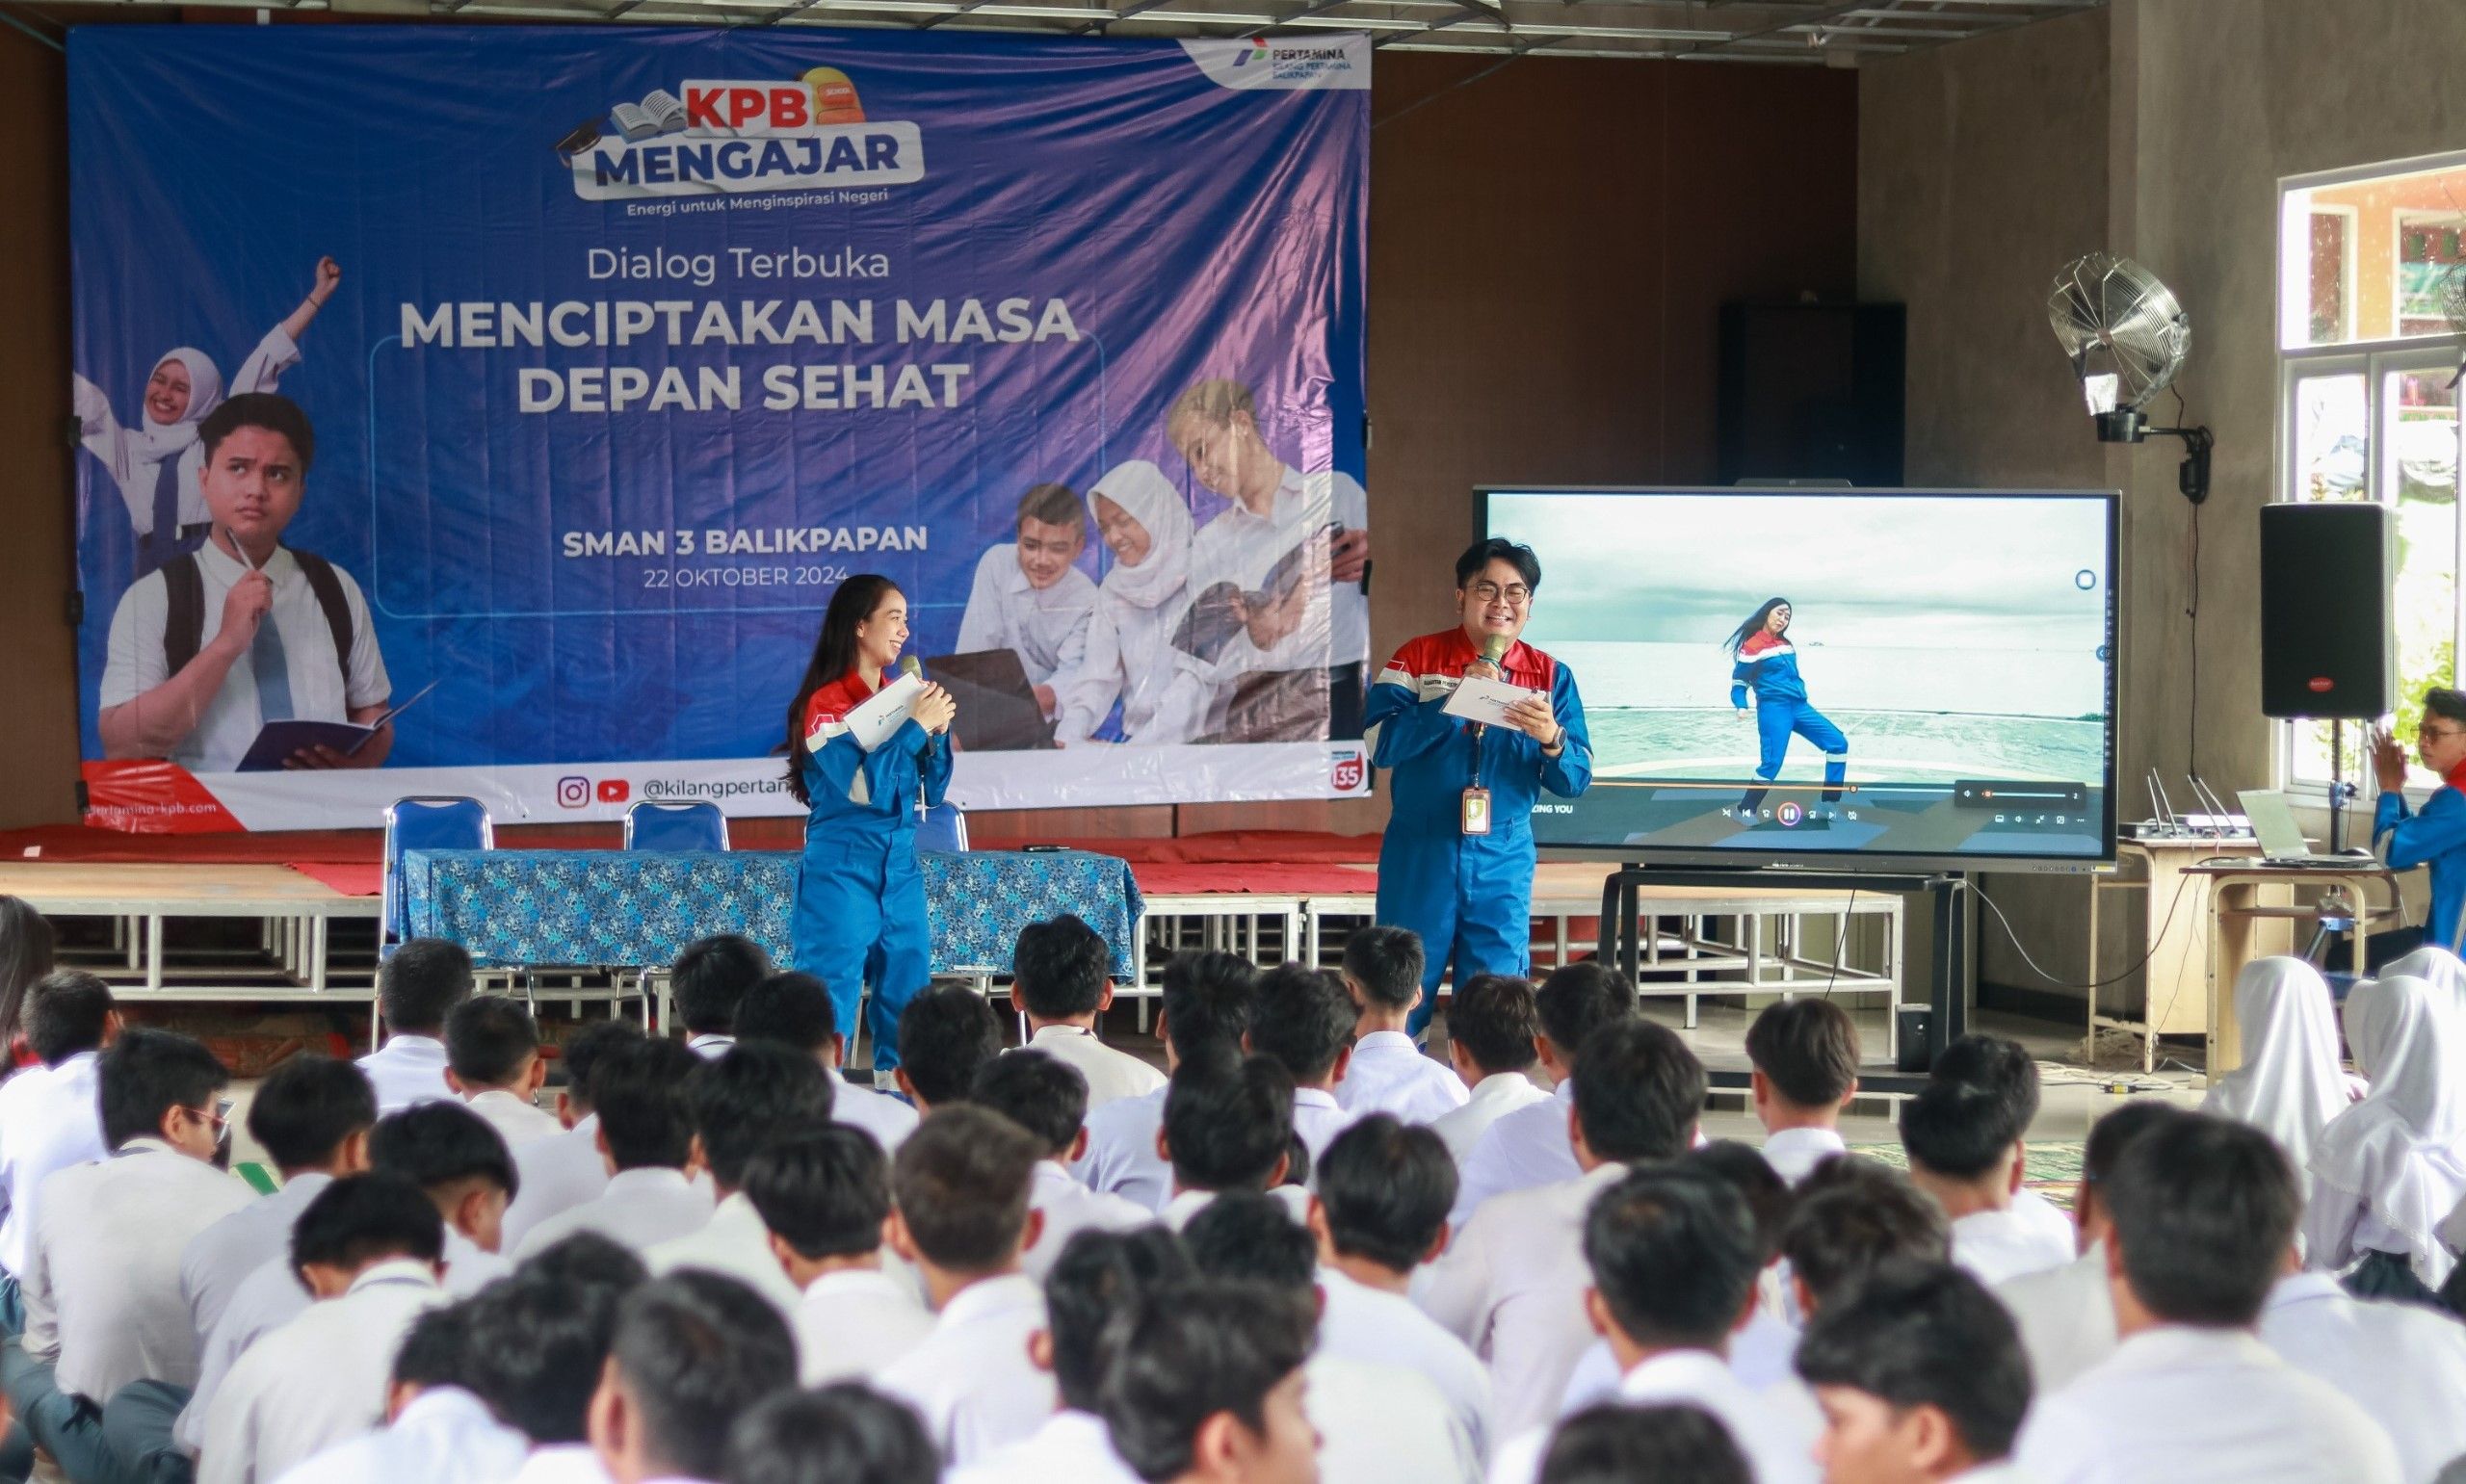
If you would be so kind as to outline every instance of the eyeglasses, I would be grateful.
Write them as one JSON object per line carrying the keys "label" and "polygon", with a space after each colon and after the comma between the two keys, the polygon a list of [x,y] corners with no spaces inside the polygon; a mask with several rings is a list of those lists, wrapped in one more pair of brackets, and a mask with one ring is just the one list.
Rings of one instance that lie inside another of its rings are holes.
{"label": "eyeglasses", "polygon": [[2419,739],[2430,739],[2448,736],[2466,735],[2466,726],[2435,726],[2427,723],[2419,724],[2416,730]]}
{"label": "eyeglasses", "polygon": [[234,1105],[230,1098],[218,1098],[214,1109],[210,1112],[199,1108],[184,1107],[182,1111],[209,1125],[218,1143],[229,1135],[229,1114]]}
{"label": "eyeglasses", "polygon": [[1469,590],[1475,598],[1485,604],[1498,601],[1503,597],[1510,606],[1520,608],[1528,604],[1532,595],[1531,589],[1521,585],[1511,585],[1502,589],[1498,585],[1484,581],[1474,584]]}

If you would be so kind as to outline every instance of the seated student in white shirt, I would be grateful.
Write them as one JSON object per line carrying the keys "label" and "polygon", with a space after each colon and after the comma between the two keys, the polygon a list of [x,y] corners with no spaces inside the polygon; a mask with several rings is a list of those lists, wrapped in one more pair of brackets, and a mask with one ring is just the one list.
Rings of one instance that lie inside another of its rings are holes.
{"label": "seated student in white shirt", "polygon": [[234,1365],[208,1410],[197,1476],[201,1484],[251,1484],[272,1480],[307,1457],[377,1427],[383,1420],[394,1352],[416,1315],[447,1302],[439,1279],[443,1240],[443,1222],[423,1190],[400,1174],[378,1172],[345,1177],[324,1187],[301,1214],[291,1237],[288,1262],[318,1301],[290,1322],[260,1339]]}
{"label": "seated student in white shirt", "polygon": [[773,1042],[814,1058],[830,1075],[831,1119],[867,1131],[886,1152],[893,1152],[920,1121],[916,1108],[894,1094],[846,1080],[840,1074],[848,1051],[826,985],[816,976],[794,971],[774,974],[749,990],[738,1008],[737,1032],[740,1042]]}
{"label": "seated student in white shirt", "polygon": [[1221,1047],[1178,1065],[1167,1093],[1164,1121],[1156,1136],[1158,1153],[1168,1164],[1173,1193],[1157,1215],[1165,1226],[1178,1232],[1220,1194],[1235,1191],[1270,1193],[1285,1203],[1298,1222],[1307,1213],[1307,1194],[1286,1183],[1298,1146],[1294,1137],[1292,1080],[1281,1064],[1267,1056],[1240,1057]]}
{"label": "seated student in white shirt", "polygon": [[445,1029],[448,1085],[472,1109],[496,1129],[511,1149],[564,1132],[555,1117],[536,1106],[546,1073],[537,1025],[526,1005],[508,996],[488,995],[466,1000],[449,1014]]}
{"label": "seated student in white shirt", "polygon": [[592,1072],[592,1094],[599,1124],[594,1137],[611,1172],[608,1186],[597,1198],[534,1225],[513,1256],[519,1261],[578,1231],[595,1231],[641,1254],[660,1242],[690,1234],[710,1220],[714,1203],[711,1192],[689,1182],[688,1166],[694,1164],[695,1129],[688,1104],[687,1080],[706,1064],[694,1053],[670,1040],[644,1038],[602,1053]]}
{"label": "seated student in white shirt", "polygon": [[[2007,1100],[2016,1139],[2025,1138],[2041,1108],[2041,1081],[2036,1062],[2025,1047],[2010,1038],[1974,1032],[1957,1038],[1938,1054],[1928,1075],[1932,1081],[1956,1080],[1979,1086]],[[2014,1193],[2010,1210],[2050,1246],[2072,1247],[2078,1233],[2070,1215],[2026,1185]],[[2025,1144],[2016,1158],[2026,1170]]]}
{"label": "seated student in white shirt", "polygon": [[1789,1308],[1803,1322],[1886,1264],[1896,1263],[1937,1264],[1951,1263],[1951,1227],[1941,1208],[1900,1172],[1865,1157],[1846,1156],[1825,1162],[1796,1190],[1781,1231],[1779,1251],[1788,1266]]}
{"label": "seated student in white shirt", "polygon": [[1003,1051],[1002,1026],[986,1000],[964,985],[945,983],[929,988],[914,997],[901,1014],[898,1035],[900,1062],[894,1073],[897,1087],[910,1099],[922,1116],[946,1104],[963,1102],[979,1069]]}
{"label": "seated student in white shirt", "polygon": [[[1237,1054],[1255,994],[1257,970],[1249,961],[1228,952],[1208,951],[1177,953],[1163,970],[1156,1032],[1165,1049],[1167,1075],[1194,1056],[1219,1052]],[[1073,1172],[1094,1191],[1117,1195],[1152,1211],[1160,1211],[1171,1195],[1171,1171],[1157,1149],[1167,1093],[1164,1088],[1137,1097],[1121,1099],[1090,1110],[1087,1120],[1089,1147]]]}
{"label": "seated student in white shirt", "polygon": [[26,1317],[24,1334],[0,1349],[0,1380],[21,1424],[71,1479],[92,1478],[108,1457],[100,1425],[105,1403],[133,1383],[151,1381],[186,1389],[198,1381],[198,1342],[180,1293],[179,1257],[196,1235],[254,1198],[246,1185],[214,1166],[227,1128],[221,1093],[229,1080],[224,1067],[204,1046],[183,1034],[130,1028],[97,1058],[96,1080],[101,1131],[113,1158],[57,1171],[44,1183],[27,1264],[20,1274]]}
{"label": "seated student in white shirt", "polygon": [[[1574,1106],[1568,1117],[1581,1176],[1485,1203],[1428,1271],[1416,1296],[1426,1312],[1473,1347],[1491,1367],[1500,1437],[1541,1426],[1557,1416],[1572,1370],[1593,1338],[1581,1298],[1589,1280],[1582,1251],[1584,1213],[1597,1193],[1615,1181],[1628,1161],[1674,1159],[1692,1146],[1708,1085],[1702,1065],[1673,1030],[1632,1017],[1596,1031],[1578,1059]],[[1600,1074],[1597,1086],[1584,1080],[1587,1067]]]}
{"label": "seated student in white shirt", "polygon": [[1341,1106],[1353,1117],[1383,1111],[1412,1123],[1429,1123],[1466,1104],[1468,1087],[1448,1065],[1422,1053],[1405,1027],[1413,1009],[1422,1000],[1423,945],[1415,932],[1397,926],[1372,926],[1353,930],[1345,941],[1343,979],[1358,1014],[1350,1066],[1336,1092]]}
{"label": "seated student in white shirt", "polygon": [[689,944],[679,952],[671,968],[671,988],[676,1013],[688,1032],[688,1048],[705,1058],[715,1057],[736,1043],[736,1019],[744,998],[774,970],[767,952],[748,937],[732,933],[709,935]]}
{"label": "seated student in white shirt", "polygon": [[611,1484],[721,1479],[730,1425],[740,1417],[795,1385],[795,1347],[786,1323],[769,1304],[734,1278],[689,1270],[647,1283],[630,1292],[618,1307],[611,1347],[588,1412],[590,1446]]}
{"label": "seated student in white shirt", "polygon": [[[198,424],[199,482],[211,533],[202,545],[140,579],[121,596],[112,615],[97,723],[105,757],[165,759],[201,774],[236,769],[268,721],[295,719],[373,724],[387,713],[391,690],[365,597],[349,573],[326,559],[284,545],[281,539],[299,510],[316,444],[307,416],[290,400],[267,392],[230,397]],[[378,768],[388,755],[395,735],[388,724],[347,755],[322,745],[301,749],[285,761],[297,768]]]}
{"label": "seated student in white shirt", "polygon": [[1856,1028],[1846,1011],[1828,999],[1806,998],[1769,1004],[1749,1027],[1745,1046],[1752,1066],[1750,1095],[1752,1107],[1767,1133],[1763,1156],[1786,1184],[1795,1186],[1821,1161],[1847,1150],[1837,1129],[1842,1111],[1856,1092],[1860,1049]]}
{"label": "seated student in white shirt", "polygon": [[832,1124],[773,1139],[753,1155],[743,1173],[745,1195],[761,1219],[772,1262],[799,1298],[789,1316],[800,1353],[799,1381],[806,1387],[875,1376],[919,1345],[934,1327],[933,1315],[919,1302],[912,1284],[884,1270],[882,1250],[891,1205],[888,1160],[867,1133],[848,1126]]}
{"label": "seated student in white shirt", "polygon": [[932,1333],[877,1377],[881,1390],[917,1407],[947,1464],[957,1469],[1036,1430],[1055,1408],[1053,1376],[1034,1367],[1027,1341],[1046,1324],[1041,1292],[1020,1270],[1020,1255],[1036,1237],[1043,1218],[1028,1204],[1035,1166],[1044,1154],[1036,1138],[990,1110],[958,1105],[931,1113],[893,1160],[890,1245],[918,1270],[937,1317]]}
{"label": "seated student in white shirt", "polygon": [[1313,1161],[1353,1116],[1341,1105],[1336,1090],[1348,1074],[1357,1012],[1338,975],[1293,962],[1262,973],[1245,1045],[1251,1054],[1270,1056],[1284,1066],[1294,1081],[1294,1129]]}
{"label": "seated student in white shirt", "polygon": [[420,1102],[451,1099],[455,1094],[446,1081],[447,1054],[443,1039],[445,1022],[454,1008],[473,997],[473,968],[467,950],[447,940],[414,938],[400,945],[378,972],[379,1007],[387,1034],[383,1046],[357,1061],[376,1088],[380,1117]]}
{"label": "seated student in white shirt", "polygon": [[404,1174],[426,1191],[445,1221],[445,1287],[456,1297],[466,1296],[511,1270],[503,1237],[505,1213],[519,1191],[520,1178],[502,1134],[470,1107],[458,1103],[423,1104],[380,1120],[370,1138],[371,1167]]}
{"label": "seated student in white shirt", "polygon": [[687,1085],[687,1101],[695,1131],[692,1160],[707,1174],[718,1204],[698,1229],[652,1245],[644,1255],[653,1273],[662,1275],[689,1267],[723,1273],[748,1284],[788,1316],[796,1312],[800,1292],[780,1270],[766,1225],[745,1186],[755,1155],[780,1137],[824,1129],[832,1123],[833,1100],[855,1092],[809,1055],[774,1043],[746,1040],[701,1068]]}
{"label": "seated student in white shirt", "polygon": [[2070,1245],[2030,1225],[2012,1207],[2024,1176],[2022,1144],[2011,1117],[2012,1104],[1989,1090],[1965,1082],[1935,1080],[1902,1104],[1899,1125],[1912,1181],[1943,1206],[1952,1223],[1954,1261],[1990,1285],[2066,1264],[2075,1255]]}
{"label": "seated student in white shirt", "polygon": [[1313,1484],[1322,1477],[1318,1463],[1320,1440],[1307,1409],[1305,1368],[1313,1343],[1313,1318],[1305,1299],[1248,1282],[1202,1280],[1161,1287],[1129,1309],[1109,1347],[1096,1401],[1116,1451],[1133,1473],[1148,1484]]}
{"label": "seated student in white shirt", "polygon": [[1096,608],[1098,587],[1077,564],[1087,546],[1087,513],[1077,494],[1066,485],[1048,482],[1033,485],[1016,507],[1015,541],[988,547],[977,563],[956,643],[958,654],[1009,648],[1016,654],[1044,717],[1058,716],[1061,693],[1083,666],[1089,627]]}
{"label": "seated student in white shirt", "polygon": [[485,1400],[469,1389],[479,1305],[469,1300],[422,1312],[411,1322],[394,1357],[386,1388],[382,1427],[328,1446],[276,1476],[275,1484],[502,1484],[521,1468],[530,1451],[530,1439],[499,1420]]}
{"label": "seated student in white shirt", "polygon": [[2286,1364],[2254,1332],[2294,1240],[2300,1201],[2295,1174],[2269,1135],[2248,1126],[2200,1115],[2165,1120],[2128,1141],[2102,1191],[2112,1224],[2108,1240],[2109,1284],[2122,1341],[2112,1355],[2059,1392],[2038,1398],[2022,1431],[2014,1460],[2036,1484],[2210,1484],[2335,1479],[2344,1484],[2394,1484],[2405,1476],[2389,1436],[2338,1390]]}
{"label": "seated student in white shirt", "polygon": [[649,1282],[649,1274],[638,1255],[593,1233],[573,1235],[523,1263],[509,1279],[457,1305],[473,1311],[471,1350],[460,1384],[484,1400],[496,1419],[523,1434],[536,1448],[588,1447],[588,1410],[612,1345],[618,1309],[627,1296]]}
{"label": "seated student in white shirt", "polygon": [[1101,936],[1075,915],[1065,914],[1049,922],[1031,924],[1020,931],[1014,948],[1012,995],[1029,1023],[1028,1047],[1053,1056],[1076,1069],[1087,1081],[1087,1105],[1091,1109],[1116,1099],[1145,1095],[1163,1088],[1166,1075],[1141,1058],[1104,1045],[1096,1033],[1103,1014],[1113,1003],[1109,948]]}
{"label": "seated student in white shirt", "polygon": [[1121,1198],[1089,1190],[1071,1175],[1069,1166],[1085,1153],[1087,1140],[1084,1122],[1088,1086],[1077,1066],[1040,1051],[1023,1048],[995,1057],[979,1072],[967,1101],[1009,1118],[1042,1142],[1049,1155],[1036,1166],[1030,1205],[1043,1216],[1039,1235],[1023,1255],[1023,1270],[1041,1284],[1062,1249],[1082,1229],[1123,1230],[1155,1222],[1156,1213]]}
{"label": "seated student in white shirt", "polygon": [[2298,1255],[2289,1251],[2285,1273],[2273,1288],[2259,1321],[2259,1338],[2287,1363],[2339,1390],[2386,1431],[2395,1445],[2406,1484],[2431,1484],[2451,1463],[2466,1455],[2466,1333],[2453,1315],[2400,1300],[2355,1298],[2330,1273],[2304,1270]]}
{"label": "seated student in white shirt", "polygon": [[1627,1484],[1643,1479],[1685,1479],[1691,1484],[1754,1484],[1753,1471],[1725,1425],[1708,1411],[1690,1403],[1640,1407],[1599,1404],[1570,1416],[1554,1430],[1540,1464],[1537,1484]]}
{"label": "seated student in white shirt", "polygon": [[2033,1397],[2032,1376],[2012,1318],[1977,1280],[1960,1269],[1940,1264],[1888,1267],[1812,1319],[1797,1355],[1797,1371],[1813,1389],[1826,1422],[1816,1455],[1829,1484],[1986,1484],[2022,1478],[2007,1460]]}
{"label": "seated student in white shirt", "polygon": [[518,1251],[523,1238],[538,1223],[593,1199],[605,1191],[610,1176],[597,1141],[598,1118],[591,1100],[590,1079],[601,1055],[611,1049],[642,1040],[643,1032],[628,1021],[612,1017],[583,1026],[559,1048],[566,1084],[557,1093],[555,1116],[564,1132],[527,1143],[512,1153],[521,1191],[509,1207],[503,1223],[506,1249]]}
{"label": "seated student in white shirt", "polygon": [[1464,1103],[1430,1122],[1460,1168],[1487,1128],[1508,1113],[1550,1100],[1550,1094],[1529,1075],[1536,1062],[1540,1027],[1532,982],[1517,976],[1487,975],[1475,976],[1456,990],[1447,1014],[1448,1063],[1468,1093]]}
{"label": "seated student in white shirt", "polygon": [[931,1440],[913,1410],[860,1384],[843,1383],[814,1391],[779,1393],[758,1404],[730,1429],[721,1477],[755,1484],[936,1484],[942,1471]]}
{"label": "seated student in white shirt", "polygon": [[1568,1134],[1575,1086],[1572,1067],[1586,1042],[1602,1027],[1636,1017],[1635,990],[1611,967],[1589,960],[1556,969],[1535,993],[1541,1032],[1535,1041],[1537,1064],[1554,1084],[1554,1103],[1536,1104],[1499,1116],[1459,1162],[1461,1182],[1451,1222],[1460,1234],[1479,1207],[1496,1196],[1570,1180],[1580,1174]]}
{"label": "seated student in white shirt", "polygon": [[0,1086],[0,1337],[13,1337],[23,1329],[17,1274],[26,1264],[43,1180],[57,1170],[107,1158],[96,1099],[98,1054],[118,1033],[122,1023],[106,981],[83,971],[56,971],[36,981],[27,991],[20,1018],[28,1042],[41,1065],[18,1071]]}
{"label": "seated student in white shirt", "polygon": [[1746,1203],[1752,1219],[1759,1263],[1758,1301],[1747,1321],[1732,1336],[1726,1354],[1734,1370],[1748,1387],[1761,1392],[1777,1386],[1797,1390],[1790,1360],[1798,1339],[1798,1327],[1786,1316],[1781,1292],[1781,1239],[1792,1202],[1792,1191],[1755,1147],[1734,1140],[1717,1140],[1697,1146],[1681,1157],[1682,1162],[1713,1173],[1730,1185]]}

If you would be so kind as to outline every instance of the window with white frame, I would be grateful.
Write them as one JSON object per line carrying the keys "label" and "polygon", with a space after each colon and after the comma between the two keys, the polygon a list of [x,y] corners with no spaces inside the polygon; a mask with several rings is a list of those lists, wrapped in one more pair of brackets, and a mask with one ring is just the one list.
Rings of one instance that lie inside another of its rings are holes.
{"label": "window with white frame", "polygon": [[[2400,736],[2410,743],[2423,688],[2456,683],[2456,657],[2466,618],[2460,603],[2460,325],[2450,323],[2451,305],[2466,306],[2466,153],[2286,179],[2280,195],[2279,341],[2281,363],[2277,499],[2376,501],[2394,510],[2399,554],[2394,603],[2400,690]],[[2289,726],[2282,769],[2291,784],[2322,788],[2331,777],[2330,727],[2324,722]],[[2361,741],[2348,729],[2346,776],[2357,777]],[[2418,768],[2413,782],[2429,787],[2438,781]]]}

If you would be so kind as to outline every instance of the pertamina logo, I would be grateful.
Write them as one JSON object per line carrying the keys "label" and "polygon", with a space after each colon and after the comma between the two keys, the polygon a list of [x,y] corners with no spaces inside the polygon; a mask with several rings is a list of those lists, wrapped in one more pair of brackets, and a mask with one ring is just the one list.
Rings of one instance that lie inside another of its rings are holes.
{"label": "pertamina logo", "polygon": [[837,67],[816,67],[796,81],[687,80],[676,92],[657,88],[638,101],[617,102],[603,117],[585,121],[557,143],[557,153],[569,165],[577,195],[593,200],[772,192],[838,187],[876,187],[914,183],[925,176],[921,133],[913,122],[868,120],[853,81]]}
{"label": "pertamina logo", "polygon": [[1332,762],[1330,778],[1331,786],[1341,792],[1352,792],[1361,789],[1365,782],[1366,765],[1362,754],[1356,750],[1337,753]]}

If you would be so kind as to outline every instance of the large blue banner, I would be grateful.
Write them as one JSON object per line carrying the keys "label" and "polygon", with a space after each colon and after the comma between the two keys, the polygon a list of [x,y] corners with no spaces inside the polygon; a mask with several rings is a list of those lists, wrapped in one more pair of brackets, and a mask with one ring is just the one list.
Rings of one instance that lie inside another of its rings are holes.
{"label": "large blue banner", "polygon": [[84,753],[95,818],[136,829],[367,823],[381,803],[414,793],[478,794],[503,817],[611,817],[641,797],[715,797],[736,813],[791,813],[779,750],[826,604],[851,575],[885,574],[906,600],[912,655],[959,697],[958,799],[976,808],[1334,795],[1365,787],[1359,722],[1371,545],[1363,488],[1363,271],[1369,53],[1361,39],[1128,42],[926,33],[204,26],[80,28],[69,51]]}

